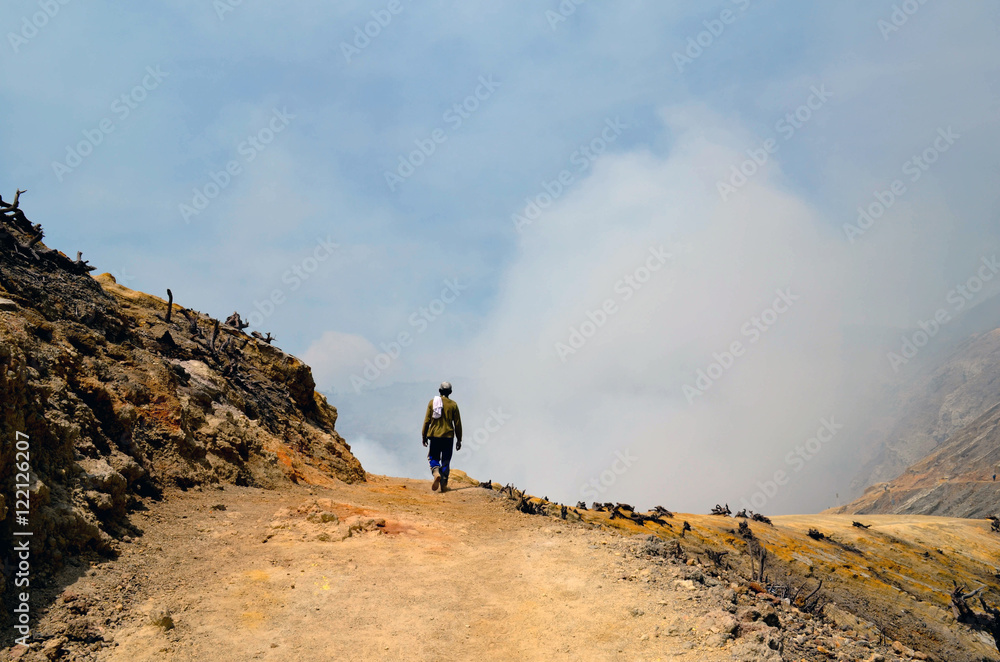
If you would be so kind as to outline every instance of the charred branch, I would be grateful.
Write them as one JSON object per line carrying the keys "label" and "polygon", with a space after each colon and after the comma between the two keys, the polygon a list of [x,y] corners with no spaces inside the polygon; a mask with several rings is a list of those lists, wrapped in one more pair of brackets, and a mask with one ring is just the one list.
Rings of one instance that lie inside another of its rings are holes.
{"label": "charred branch", "polygon": [[195,338],[202,337],[196,316],[192,315],[189,309],[181,308],[181,314],[187,319],[189,326],[189,331],[193,339]]}
{"label": "charred branch", "polygon": [[714,515],[725,516],[731,516],[731,511],[727,504],[724,506],[717,504],[712,510],[710,514]]}
{"label": "charred branch", "polygon": [[24,190],[17,189],[13,201],[7,206],[0,197],[0,212],[4,212],[4,213],[17,211],[19,207],[19,198],[22,193],[26,193],[28,191]]}
{"label": "charred branch", "polygon": [[168,297],[167,309],[165,317],[165,322],[169,324],[171,321],[172,310],[173,300],[173,296],[172,292],[168,287],[167,291]]}
{"label": "charred branch", "polygon": [[235,312],[227,318],[225,322],[227,325],[236,328],[241,331],[249,326],[249,323],[242,320],[238,312]]}
{"label": "charred branch", "polygon": [[214,355],[216,352],[216,343],[220,329],[220,325],[219,320],[215,319],[214,321],[213,330],[210,342],[210,350]]}
{"label": "charred branch", "polygon": [[82,260],[82,251],[77,251],[77,257],[74,263],[75,265],[84,269],[87,271],[93,271],[96,267],[89,265],[88,261]]}
{"label": "charred branch", "polygon": [[[996,647],[1000,652],[1000,610],[987,604],[981,594],[985,590],[985,586],[965,594],[966,586],[955,583],[955,587],[951,594],[951,602],[954,615],[958,622],[968,625],[975,630],[986,632],[992,636]],[[966,604],[968,600],[977,596],[985,613],[979,614]]]}
{"label": "charred branch", "polygon": [[766,583],[767,580],[765,572],[767,556],[767,549],[755,541],[748,547],[751,566],[751,580],[760,583]]}
{"label": "charred branch", "polygon": [[869,524],[864,524],[860,522],[856,521],[853,521],[853,526],[857,528],[867,529],[871,527],[871,525]]}
{"label": "charred branch", "polygon": [[715,551],[707,548],[706,554],[716,567],[729,570],[729,565],[725,562],[724,558],[730,551]]}
{"label": "charred branch", "polygon": [[275,339],[269,331],[266,336],[257,331],[252,331],[251,336],[259,340],[260,340],[266,344],[270,345]]}
{"label": "charred branch", "polygon": [[751,520],[759,522],[769,525],[773,526],[771,519],[759,513],[754,513],[756,512],[751,511]]}

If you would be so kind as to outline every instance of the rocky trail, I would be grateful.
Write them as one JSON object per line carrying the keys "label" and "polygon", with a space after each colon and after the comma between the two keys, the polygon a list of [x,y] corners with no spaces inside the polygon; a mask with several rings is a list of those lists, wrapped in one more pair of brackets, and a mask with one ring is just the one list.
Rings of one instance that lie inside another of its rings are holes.
{"label": "rocky trail", "polygon": [[[131,515],[141,534],[118,544],[118,558],[67,566],[43,613],[36,614],[36,639],[29,650],[18,646],[0,653],[1,659],[130,662],[208,660],[699,660],[883,660],[936,659],[871,632],[869,625],[831,606],[821,616],[806,613],[717,572],[701,557],[675,557],[659,539],[582,520],[576,522],[516,512],[510,500],[457,472],[448,494],[431,493],[428,481],[369,476],[367,483],[263,489],[225,485],[170,492]],[[734,519],[692,516],[696,531]]]}
{"label": "rocky trail", "polygon": [[133,518],[144,534],[121,547],[119,559],[96,564],[66,588],[39,625],[49,647],[29,652],[23,659],[58,657],[133,662],[171,660],[655,660],[659,659],[732,660],[731,654],[690,630],[708,609],[708,587],[678,580],[679,568],[653,566],[637,558],[621,535],[514,512],[495,492],[461,483],[444,495],[429,492],[428,482],[374,477],[368,484],[270,490],[227,486],[174,493]]}

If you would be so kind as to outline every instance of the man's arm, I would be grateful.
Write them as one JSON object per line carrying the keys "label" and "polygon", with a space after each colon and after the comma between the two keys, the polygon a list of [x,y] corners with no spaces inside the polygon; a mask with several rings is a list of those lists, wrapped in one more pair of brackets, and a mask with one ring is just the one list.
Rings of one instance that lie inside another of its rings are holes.
{"label": "man's arm", "polygon": [[462,440],[462,428],[460,412],[458,407],[456,403],[455,412],[455,417],[454,426],[457,443],[458,448],[460,448]]}
{"label": "man's arm", "polygon": [[422,442],[424,446],[428,446],[428,438],[427,434],[431,419],[432,411],[432,406],[433,400],[428,405],[421,431]]}

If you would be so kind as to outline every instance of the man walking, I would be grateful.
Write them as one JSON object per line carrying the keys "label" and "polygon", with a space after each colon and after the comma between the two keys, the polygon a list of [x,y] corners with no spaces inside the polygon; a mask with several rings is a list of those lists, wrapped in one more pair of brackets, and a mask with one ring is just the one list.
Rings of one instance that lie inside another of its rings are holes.
{"label": "man walking", "polygon": [[446,491],[453,449],[451,440],[456,439],[455,450],[461,450],[462,436],[462,429],[459,409],[457,403],[450,399],[452,388],[450,382],[442,382],[439,388],[439,395],[429,402],[422,429],[422,442],[424,447],[429,447],[428,459],[433,477],[432,490]]}

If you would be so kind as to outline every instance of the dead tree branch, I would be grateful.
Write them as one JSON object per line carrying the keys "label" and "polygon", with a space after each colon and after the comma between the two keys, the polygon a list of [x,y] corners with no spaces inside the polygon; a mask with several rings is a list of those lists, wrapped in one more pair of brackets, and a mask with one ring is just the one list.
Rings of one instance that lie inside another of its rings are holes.
{"label": "dead tree branch", "polygon": [[216,343],[220,328],[219,320],[215,319],[210,344],[210,350],[212,354],[216,354]]}
{"label": "dead tree branch", "polygon": [[192,336],[192,339],[198,337],[202,337],[197,321],[197,318],[191,314],[189,310],[182,307],[181,312],[189,323],[189,331]]}
{"label": "dead tree branch", "polygon": [[225,322],[228,325],[236,328],[241,331],[249,326],[249,323],[242,320],[238,312],[235,312],[227,318]]}
{"label": "dead tree branch", "polygon": [[171,321],[173,298],[172,292],[168,287],[167,289],[168,299],[167,310],[165,318],[165,322],[169,324]]}
{"label": "dead tree branch", "polygon": [[[965,594],[966,586],[955,583],[955,587],[951,594],[951,602],[954,615],[958,622],[968,625],[975,630],[987,632],[992,636],[996,647],[1000,652],[1000,610],[987,604],[981,594],[985,590],[985,586]],[[973,597],[978,597],[985,613],[979,614],[969,607],[966,602]]]}

